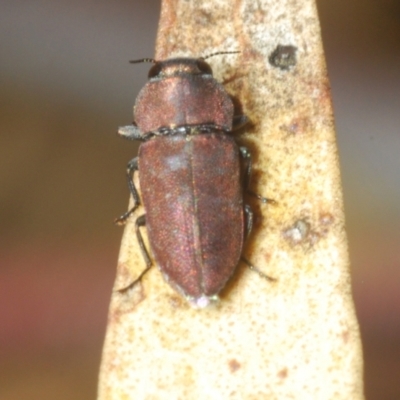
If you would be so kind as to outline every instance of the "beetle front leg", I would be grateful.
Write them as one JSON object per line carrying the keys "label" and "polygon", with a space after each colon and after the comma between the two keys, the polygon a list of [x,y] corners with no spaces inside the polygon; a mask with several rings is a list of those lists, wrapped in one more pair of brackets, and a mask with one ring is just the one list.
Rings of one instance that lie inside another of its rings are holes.
{"label": "beetle front leg", "polygon": [[129,189],[134,201],[133,207],[115,220],[115,223],[119,225],[123,225],[129,217],[137,208],[140,204],[140,198],[139,196],[133,180],[134,172],[138,170],[138,157],[133,158],[128,164],[126,174],[127,172],[127,177],[128,185]]}
{"label": "beetle front leg", "polygon": [[118,128],[118,135],[119,135],[126,139],[131,140],[145,141],[151,138],[156,134],[153,132],[142,133],[139,129],[135,124],[131,125],[124,126]]}
{"label": "beetle front leg", "polygon": [[118,135],[130,140],[143,140],[141,131],[139,129],[136,125],[132,124],[132,125],[123,126],[118,128]]}

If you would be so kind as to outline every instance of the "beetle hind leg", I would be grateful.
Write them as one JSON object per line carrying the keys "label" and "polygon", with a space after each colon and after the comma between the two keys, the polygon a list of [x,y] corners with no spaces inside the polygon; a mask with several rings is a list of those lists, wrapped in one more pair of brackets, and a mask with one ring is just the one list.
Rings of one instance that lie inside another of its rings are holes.
{"label": "beetle hind leg", "polygon": [[145,261],[146,265],[145,269],[141,272],[137,278],[126,287],[125,287],[117,291],[123,292],[131,288],[139,282],[142,278],[149,270],[153,266],[147,249],[144,243],[143,238],[140,231],[140,227],[147,225],[145,219],[145,213],[136,219],[135,224],[135,229],[137,240],[139,244],[140,250]]}
{"label": "beetle hind leg", "polygon": [[264,273],[258,268],[255,266],[248,260],[244,257],[242,255],[241,260],[241,261],[247,265],[251,271],[253,271],[258,274],[261,278],[266,279],[273,282],[277,281],[277,279],[270,276]]}
{"label": "beetle hind leg", "polygon": [[151,268],[152,264],[149,253],[144,243],[142,235],[139,228],[146,225],[146,218],[145,214],[143,214],[136,219],[135,224],[135,231],[141,252],[143,257],[146,264],[146,268],[142,273],[138,279],[139,279]]}

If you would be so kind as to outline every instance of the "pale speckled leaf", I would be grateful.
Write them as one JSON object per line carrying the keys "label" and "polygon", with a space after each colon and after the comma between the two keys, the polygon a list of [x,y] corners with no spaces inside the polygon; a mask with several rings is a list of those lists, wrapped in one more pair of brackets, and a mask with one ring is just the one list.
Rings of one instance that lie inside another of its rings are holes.
{"label": "pale speckled leaf", "polygon": [[[249,199],[256,215],[255,226],[244,255],[276,282],[267,281],[241,264],[232,282],[222,293],[220,304],[200,311],[193,309],[165,282],[156,267],[149,271],[140,284],[113,294],[99,382],[99,400],[144,399],[308,399],[363,399],[362,360],[359,331],[352,300],[340,178],[329,89],[315,4],[312,0],[204,1],[164,0],[162,7],[156,54],[157,59],[179,56],[202,56],[218,51],[241,50],[240,54],[217,56],[209,59],[215,76],[238,102],[251,122],[237,140],[251,149],[254,163],[252,190],[275,200],[276,204],[265,204]],[[119,270],[117,280],[119,288],[134,280],[144,266],[132,231],[133,217],[126,228],[119,263],[128,267]]]}

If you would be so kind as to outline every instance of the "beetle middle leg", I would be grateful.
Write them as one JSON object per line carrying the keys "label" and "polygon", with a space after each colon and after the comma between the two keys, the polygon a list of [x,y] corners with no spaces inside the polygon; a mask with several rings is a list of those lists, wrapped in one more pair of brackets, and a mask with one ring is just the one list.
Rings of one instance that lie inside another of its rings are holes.
{"label": "beetle middle leg", "polygon": [[251,153],[246,147],[242,146],[240,148],[239,146],[240,154],[244,164],[243,187],[246,192],[251,195],[257,198],[263,203],[273,203],[271,204],[277,203],[272,199],[266,198],[248,189],[250,182],[251,173],[252,169],[252,164]]}
{"label": "beetle middle leg", "polygon": [[[271,202],[275,203],[275,201],[263,197],[247,190],[249,183],[251,172],[251,157],[250,153],[246,147],[240,147],[240,150],[242,157],[246,162],[245,167],[243,186],[246,190],[246,191],[260,199],[264,203]],[[249,236],[253,226],[253,212],[249,204],[245,204],[244,208],[246,225],[245,226],[245,233],[244,235],[246,241]],[[242,256],[241,261],[245,263],[251,270],[255,272],[261,277],[267,279],[271,281],[276,281],[276,279],[271,277],[267,275],[261,271],[248,260]]]}
{"label": "beetle middle leg", "polygon": [[249,236],[252,229],[253,223],[253,212],[250,206],[251,205],[245,204],[244,208],[245,216],[245,220],[246,224],[245,229],[245,236],[244,234],[245,240],[247,240]]}
{"label": "beetle middle leg", "polygon": [[116,224],[120,225],[124,224],[129,217],[137,208],[140,204],[140,198],[136,188],[133,180],[134,172],[138,170],[138,157],[135,157],[128,163],[126,172],[127,176],[128,186],[133,198],[134,203],[133,207],[126,212],[115,220]]}

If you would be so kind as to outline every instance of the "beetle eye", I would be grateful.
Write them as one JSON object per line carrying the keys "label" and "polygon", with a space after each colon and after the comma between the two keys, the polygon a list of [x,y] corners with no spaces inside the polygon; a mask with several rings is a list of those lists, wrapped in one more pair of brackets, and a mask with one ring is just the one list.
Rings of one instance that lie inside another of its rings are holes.
{"label": "beetle eye", "polygon": [[197,66],[202,74],[212,75],[212,70],[209,64],[206,62],[200,59],[198,59],[197,62]]}
{"label": "beetle eye", "polygon": [[162,69],[160,63],[156,63],[155,65],[151,67],[148,74],[148,78],[151,78],[155,77],[159,75]]}

